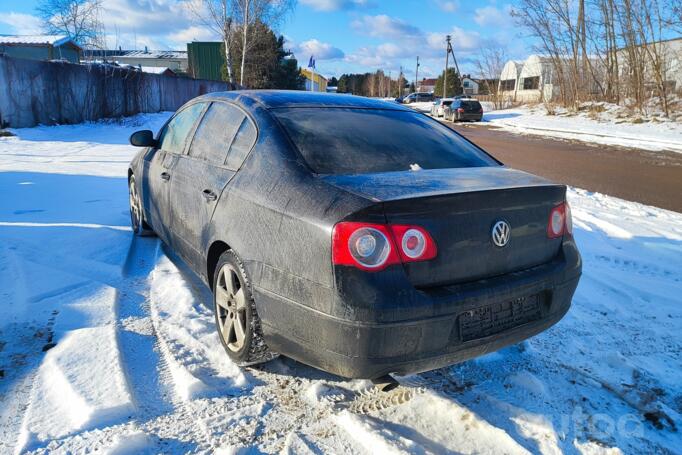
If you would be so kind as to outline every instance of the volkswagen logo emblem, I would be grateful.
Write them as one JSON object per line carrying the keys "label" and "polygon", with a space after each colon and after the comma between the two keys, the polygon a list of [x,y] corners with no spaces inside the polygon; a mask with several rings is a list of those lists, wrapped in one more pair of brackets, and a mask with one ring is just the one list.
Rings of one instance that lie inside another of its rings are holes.
{"label": "volkswagen logo emblem", "polygon": [[511,234],[511,230],[510,226],[506,221],[500,220],[495,223],[492,229],[491,235],[493,243],[498,247],[502,247],[506,246],[510,239]]}

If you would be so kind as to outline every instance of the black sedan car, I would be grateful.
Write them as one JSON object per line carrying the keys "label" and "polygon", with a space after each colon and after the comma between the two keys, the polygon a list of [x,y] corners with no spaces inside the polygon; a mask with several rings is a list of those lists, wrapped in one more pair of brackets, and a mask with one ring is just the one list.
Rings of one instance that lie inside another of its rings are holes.
{"label": "black sedan car", "polygon": [[565,187],[505,166],[450,129],[431,118],[400,105],[353,96],[274,91],[239,91],[204,95],[182,106],[155,137],[150,130],[133,133],[130,143],[143,148],[130,164],[129,181],[132,226],[137,235],[154,232],[180,255],[213,291],[216,326],[226,352],[239,366],[263,362],[279,353],[341,376],[374,379],[390,373],[406,374],[437,368],[487,353],[537,334],[559,321],[569,308],[581,271],[581,261],[573,236]]}
{"label": "black sedan car", "polygon": [[459,121],[468,121],[481,122],[483,115],[483,108],[479,101],[475,99],[455,99],[449,106],[445,107],[443,117],[446,119],[454,122]]}

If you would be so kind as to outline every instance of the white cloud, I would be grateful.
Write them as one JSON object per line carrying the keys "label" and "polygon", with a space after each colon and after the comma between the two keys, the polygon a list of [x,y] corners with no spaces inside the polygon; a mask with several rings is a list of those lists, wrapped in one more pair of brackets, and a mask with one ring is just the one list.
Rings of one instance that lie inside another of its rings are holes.
{"label": "white cloud", "polygon": [[312,39],[303,42],[297,45],[289,42],[292,51],[297,55],[299,59],[307,59],[312,55],[317,60],[322,60],[339,59],[344,57],[344,52],[340,49],[328,43],[321,42],[316,39]]}
{"label": "white cloud", "polygon": [[467,72],[466,68],[472,65],[472,59],[481,47],[482,38],[478,32],[466,31],[458,27],[453,27],[449,32],[433,32],[425,33],[420,31],[410,39],[391,41],[375,46],[366,46],[358,49],[346,56],[345,61],[349,64],[361,66],[360,71],[373,70],[378,68],[395,70],[404,65],[403,70],[406,75],[414,74],[414,61],[419,55],[421,64],[420,77],[429,77],[438,75],[444,65],[446,38],[447,33],[452,36],[452,45],[461,71]]}
{"label": "white cloud", "polygon": [[429,33],[427,37],[428,44],[431,49],[441,51],[444,55],[446,46],[446,36],[447,34],[451,35],[451,43],[455,54],[461,53],[466,54],[477,51],[481,46],[481,37],[478,32],[466,31],[458,27],[454,27],[447,33]]}
{"label": "white cloud", "polygon": [[372,37],[402,39],[410,39],[422,35],[421,30],[403,20],[385,15],[378,15],[374,16],[364,16],[360,19],[356,20],[351,23],[351,27],[358,32]]}
{"label": "white cloud", "polygon": [[369,70],[373,68],[385,68],[391,66],[392,62],[384,56],[374,47],[361,47],[351,54],[347,55],[345,59],[346,63],[356,64],[364,67],[364,70]]}
{"label": "white cloud", "polygon": [[451,13],[457,11],[459,8],[459,1],[455,1],[437,0],[436,3],[437,5],[442,11]]}
{"label": "white cloud", "polygon": [[182,48],[189,42],[196,41],[221,41],[221,37],[206,27],[194,25],[167,35],[168,40],[176,45],[177,47]]}
{"label": "white cloud", "polygon": [[187,28],[194,19],[186,3],[173,0],[107,0],[103,5],[103,19],[107,32],[111,33],[117,30],[122,33],[143,33],[157,35],[166,34],[173,30],[181,30]]}
{"label": "white cloud", "polygon": [[487,26],[504,27],[513,24],[511,17],[511,5],[506,5],[500,8],[491,5],[482,8],[478,8],[475,10],[474,21],[481,26]]}
{"label": "white cloud", "polygon": [[12,12],[0,14],[0,22],[10,26],[13,34],[24,35],[39,34],[42,32],[41,27],[41,22],[38,17],[28,14]]}
{"label": "white cloud", "polygon": [[369,0],[300,0],[300,3],[319,11],[332,11],[345,10],[368,7],[372,4]]}

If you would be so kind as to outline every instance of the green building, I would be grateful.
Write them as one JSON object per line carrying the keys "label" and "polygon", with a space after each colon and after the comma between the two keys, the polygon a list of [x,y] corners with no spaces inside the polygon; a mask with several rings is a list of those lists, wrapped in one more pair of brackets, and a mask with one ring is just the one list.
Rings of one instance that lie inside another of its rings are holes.
{"label": "green building", "polygon": [[38,60],[64,60],[73,63],[79,63],[82,49],[79,45],[69,38],[65,36],[39,35],[0,35],[0,54],[4,54],[11,57]]}
{"label": "green building", "polygon": [[188,73],[192,78],[218,81],[222,81],[222,69],[225,65],[225,59],[222,42],[192,42],[187,44],[188,64]]}

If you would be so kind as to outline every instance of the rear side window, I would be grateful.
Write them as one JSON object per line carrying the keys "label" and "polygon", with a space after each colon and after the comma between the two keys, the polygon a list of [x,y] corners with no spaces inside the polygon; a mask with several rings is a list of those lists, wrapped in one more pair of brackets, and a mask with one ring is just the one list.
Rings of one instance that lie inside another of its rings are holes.
{"label": "rear side window", "polygon": [[283,126],[303,157],[314,172],[321,174],[356,174],[426,169],[476,167],[498,165],[495,160],[445,126],[419,113],[405,111],[374,109],[332,108],[289,108],[285,109],[273,109],[273,113]]}
{"label": "rear side window", "polygon": [[213,164],[220,165],[224,165],[226,161],[230,147],[245,118],[245,114],[237,108],[228,104],[222,103],[213,103],[204,116],[196,132],[189,151],[190,156],[207,161]]}
{"label": "rear side window", "polygon": [[464,109],[468,110],[477,111],[481,109],[481,104],[477,101],[462,101],[461,105]]}
{"label": "rear side window", "polygon": [[159,139],[160,148],[165,151],[181,154],[184,152],[186,142],[189,134],[204,108],[206,103],[196,103],[186,108],[175,115],[169,122],[164,129]]}
{"label": "rear side window", "polygon": [[238,170],[241,165],[256,141],[257,135],[257,131],[252,121],[248,117],[244,117],[240,127],[236,134],[229,152],[226,164],[229,169]]}

